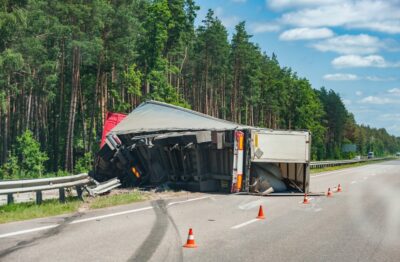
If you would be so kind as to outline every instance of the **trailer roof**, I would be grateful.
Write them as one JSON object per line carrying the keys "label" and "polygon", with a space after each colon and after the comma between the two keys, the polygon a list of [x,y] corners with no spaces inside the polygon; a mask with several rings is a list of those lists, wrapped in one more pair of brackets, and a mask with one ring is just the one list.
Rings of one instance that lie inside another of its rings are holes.
{"label": "trailer roof", "polygon": [[195,111],[161,102],[151,100],[141,104],[136,108],[116,126],[109,133],[116,134],[145,133],[168,131],[204,130],[230,130],[251,128],[251,127],[220,119],[203,114]]}

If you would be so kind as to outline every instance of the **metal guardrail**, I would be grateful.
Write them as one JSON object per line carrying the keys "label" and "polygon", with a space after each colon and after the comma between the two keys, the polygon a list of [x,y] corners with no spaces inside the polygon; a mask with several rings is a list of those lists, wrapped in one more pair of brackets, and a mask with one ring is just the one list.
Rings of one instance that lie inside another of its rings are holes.
{"label": "metal guardrail", "polygon": [[88,184],[92,179],[85,173],[83,174],[70,176],[51,178],[32,179],[20,180],[14,180],[0,181],[0,195],[7,195],[7,204],[13,203],[14,199],[13,194],[20,193],[32,192],[36,192],[36,203],[38,204],[42,203],[42,191],[58,189],[59,191],[59,198],[60,202],[65,202],[65,188],[75,187],[79,198],[82,198],[82,187]]}
{"label": "metal guardrail", "polygon": [[312,169],[329,167],[333,166],[337,166],[349,164],[360,163],[364,162],[375,161],[392,159],[395,157],[382,157],[384,158],[380,158],[362,159],[342,160],[324,161],[320,161],[310,162],[310,168]]}
{"label": "metal guardrail", "polygon": [[119,179],[118,178],[114,178],[112,179],[111,179],[102,183],[97,184],[95,187],[86,187],[86,189],[92,197],[93,196],[100,195],[113,189],[120,186],[121,184]]}

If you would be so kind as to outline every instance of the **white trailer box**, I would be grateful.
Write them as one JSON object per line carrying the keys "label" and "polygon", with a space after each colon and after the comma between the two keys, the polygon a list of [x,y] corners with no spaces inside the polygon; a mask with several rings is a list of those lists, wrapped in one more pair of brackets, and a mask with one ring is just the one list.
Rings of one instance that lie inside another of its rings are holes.
{"label": "white trailer box", "polygon": [[[310,132],[306,131],[273,130],[267,129],[251,129],[250,154],[250,161],[249,165],[251,170],[248,174],[250,184],[255,184],[260,178],[259,174],[263,174],[261,180],[268,181],[267,186],[271,186],[274,188],[285,188],[274,182],[276,177],[285,182],[286,186],[297,189],[302,192],[308,192],[309,184],[309,171],[311,136]],[[266,189],[265,185],[262,190]]]}
{"label": "white trailer box", "polygon": [[289,163],[308,163],[310,160],[310,133],[307,131],[290,131],[274,130],[258,129],[251,132],[252,138],[252,151],[251,153],[253,162],[267,162],[278,163],[282,162]]}

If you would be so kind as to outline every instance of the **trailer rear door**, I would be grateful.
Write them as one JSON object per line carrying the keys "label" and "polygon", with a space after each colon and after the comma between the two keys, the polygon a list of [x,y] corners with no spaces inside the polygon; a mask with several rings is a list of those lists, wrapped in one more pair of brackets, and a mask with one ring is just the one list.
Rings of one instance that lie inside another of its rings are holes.
{"label": "trailer rear door", "polygon": [[252,131],[252,148],[251,153],[253,162],[298,163],[308,163],[310,160],[310,133],[306,131],[282,131],[257,129]]}

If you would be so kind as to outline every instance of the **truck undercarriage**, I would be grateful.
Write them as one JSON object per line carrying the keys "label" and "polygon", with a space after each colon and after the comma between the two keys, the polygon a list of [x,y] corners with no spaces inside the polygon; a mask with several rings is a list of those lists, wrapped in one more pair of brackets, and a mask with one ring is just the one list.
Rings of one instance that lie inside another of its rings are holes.
{"label": "truck undercarriage", "polygon": [[306,131],[277,131],[240,125],[208,116],[186,109],[154,101],[150,101],[142,104],[129,115],[108,134],[104,145],[98,154],[93,175],[96,180],[103,181],[116,177],[120,179],[123,185],[137,187],[164,185],[174,189],[182,189],[192,191],[207,191],[231,193],[236,192],[250,192],[262,194],[267,194],[273,192],[308,192],[309,174],[308,170],[309,158],[310,134]]}

